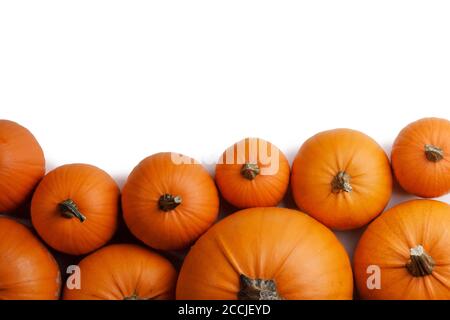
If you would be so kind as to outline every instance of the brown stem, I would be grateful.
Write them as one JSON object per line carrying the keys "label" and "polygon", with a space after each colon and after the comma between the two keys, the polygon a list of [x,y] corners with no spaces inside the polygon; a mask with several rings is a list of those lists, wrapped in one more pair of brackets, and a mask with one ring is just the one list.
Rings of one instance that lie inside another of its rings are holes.
{"label": "brown stem", "polygon": [[80,220],[81,223],[85,222],[87,218],[80,212],[75,202],[71,199],[67,199],[59,204],[59,208],[61,213],[64,217],[72,219],[72,218],[76,218]]}
{"label": "brown stem", "polygon": [[427,159],[432,162],[437,162],[443,159],[444,157],[444,153],[442,149],[436,146],[430,144],[426,144],[425,147],[425,154]]}
{"label": "brown stem", "polygon": [[435,262],[433,258],[425,252],[424,247],[420,245],[410,250],[412,251],[410,253],[411,257],[406,266],[410,274],[415,277],[424,277],[432,274],[433,270],[435,266]]}
{"label": "brown stem", "polygon": [[134,293],[133,295],[129,297],[125,297],[124,300],[125,301],[143,301],[148,299],[146,299],[141,298],[136,294],[138,293]]}
{"label": "brown stem", "polygon": [[241,173],[244,177],[245,178],[249,180],[254,180],[260,173],[260,169],[258,165],[259,164],[245,163],[242,168],[241,171]]}
{"label": "brown stem", "polygon": [[244,301],[261,301],[280,300],[284,299],[279,295],[275,281],[273,280],[252,279],[245,276],[246,275],[240,275],[240,291],[238,294],[238,299]]}
{"label": "brown stem", "polygon": [[339,171],[338,173],[333,179],[331,183],[333,193],[339,193],[343,191],[349,193],[353,191],[353,189],[350,183],[351,177],[344,171]]}
{"label": "brown stem", "polygon": [[182,200],[181,196],[175,196],[168,194],[166,194],[161,197],[159,201],[159,205],[160,209],[166,212],[168,212],[174,210],[180,205],[182,204]]}

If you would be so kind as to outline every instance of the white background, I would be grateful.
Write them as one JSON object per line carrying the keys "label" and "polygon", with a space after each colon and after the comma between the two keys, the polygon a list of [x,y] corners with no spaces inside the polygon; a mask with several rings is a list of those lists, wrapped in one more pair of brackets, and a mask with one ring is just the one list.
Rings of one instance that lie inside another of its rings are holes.
{"label": "white background", "polygon": [[[43,146],[50,169],[66,163],[83,162],[96,165],[108,171],[122,184],[133,167],[146,156],[161,151],[181,152],[205,162],[215,161],[226,147],[247,136],[262,137],[278,145],[292,160],[303,141],[317,132],[338,127],[347,127],[361,130],[373,137],[388,151],[399,130],[410,122],[426,116],[450,117],[450,1],[174,1],[0,1],[0,117],[16,121],[30,129]],[[338,234],[351,252],[360,232]],[[409,198],[397,190],[391,205]],[[450,196],[440,199],[449,203]]]}

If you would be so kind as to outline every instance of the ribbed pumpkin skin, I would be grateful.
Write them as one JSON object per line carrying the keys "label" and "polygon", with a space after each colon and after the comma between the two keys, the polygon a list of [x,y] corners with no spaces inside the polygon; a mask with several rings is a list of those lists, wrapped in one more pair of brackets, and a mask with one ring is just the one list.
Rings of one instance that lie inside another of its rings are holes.
{"label": "ribbed pumpkin skin", "polygon": [[40,241],[23,225],[6,217],[0,217],[0,300],[58,300],[61,286],[61,280],[59,268],[56,262],[50,253]]}
{"label": "ribbed pumpkin skin", "polygon": [[[104,171],[96,167],[85,164],[72,164],[59,167],[46,175],[37,188],[32,200],[31,213],[32,223],[43,240],[54,249],[72,255],[82,255],[94,251],[107,243],[115,233],[118,222],[120,195],[120,191],[115,181]],[[85,215],[87,219],[84,223],[74,217],[69,219],[63,216],[59,208],[59,204],[68,199],[73,200],[77,205],[81,213]]]}
{"label": "ribbed pumpkin skin", "polygon": [[123,244],[105,247],[85,258],[81,261],[79,265],[81,273],[81,290],[70,290],[66,287],[64,290],[64,300],[167,300],[174,298],[177,275],[175,270],[171,263],[161,256],[151,251],[135,245],[129,245]]}
{"label": "ribbed pumpkin skin", "polygon": [[[282,200],[288,188],[290,176],[290,168],[289,163],[285,156],[277,147],[270,143],[261,139],[253,138],[248,138],[237,143],[226,150],[216,167],[216,181],[219,189],[223,197],[234,206],[241,209],[256,207],[266,207],[277,206]],[[241,171],[244,165],[249,162],[257,164],[262,171],[252,181],[243,176]]]}
{"label": "ribbed pumpkin skin", "polygon": [[[394,144],[392,152],[392,160],[393,170],[398,182],[406,192],[422,197],[427,198],[439,197],[450,192],[450,121],[445,119],[433,118],[425,118],[410,124],[401,131]],[[442,160],[435,162],[428,160],[424,149],[426,145],[433,145],[442,149],[444,154]]]}
{"label": "ribbed pumpkin skin", "polygon": [[[387,211],[370,225],[362,237],[357,247],[354,258],[354,269],[357,287],[362,299],[397,300],[450,300],[450,206],[446,203],[430,200],[414,200],[399,205]],[[419,245],[423,246],[425,251],[435,260],[436,266],[431,275],[424,277],[414,277],[408,272],[406,265],[410,259],[410,250]],[[369,275],[367,271],[368,267],[373,265],[381,267],[381,290],[369,290],[367,284]]]}
{"label": "ribbed pumpkin skin", "polygon": [[33,190],[45,173],[45,161],[43,152],[39,144],[33,135],[25,128],[14,122],[6,120],[0,120],[0,212],[12,212],[31,197]]}
{"label": "ribbed pumpkin skin", "polygon": [[[143,160],[131,173],[123,189],[122,198],[122,205],[125,222],[132,233],[150,247],[161,250],[178,250],[186,248],[195,241],[217,220],[219,209],[219,201],[218,192],[213,180],[207,171],[199,164],[188,158],[190,163],[176,163],[171,159],[176,155],[169,153],[158,153]],[[182,204],[175,209],[167,212],[160,209],[159,200],[166,194],[182,197]]]}
{"label": "ribbed pumpkin skin", "polygon": [[[392,176],[389,160],[382,148],[371,138],[360,132],[348,129],[336,129],[317,134],[305,142],[298,153],[293,165],[291,182],[294,200],[299,208],[329,227],[338,230],[347,230],[359,228],[367,224],[382,212],[389,202],[392,192]],[[346,172],[351,178],[350,182],[353,189],[351,192],[333,192],[332,184],[333,180],[339,172]]]}
{"label": "ribbed pumpkin skin", "polygon": [[230,216],[212,227],[192,248],[185,261],[180,274],[177,287],[177,300],[237,300],[240,289],[240,275],[255,279],[274,280],[281,298],[288,300],[345,300],[353,298],[353,278],[349,259],[345,250],[331,231],[310,217],[295,210],[279,208],[254,208],[241,211]]}

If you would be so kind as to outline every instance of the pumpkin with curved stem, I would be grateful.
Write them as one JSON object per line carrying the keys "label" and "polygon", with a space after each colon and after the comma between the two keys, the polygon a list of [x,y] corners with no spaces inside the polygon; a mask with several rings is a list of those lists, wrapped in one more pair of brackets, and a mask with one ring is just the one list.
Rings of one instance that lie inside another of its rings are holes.
{"label": "pumpkin with curved stem", "polygon": [[23,225],[9,218],[4,217],[0,217],[0,300],[55,300],[59,299],[61,280],[59,268],[55,260],[50,253],[40,241]]}
{"label": "pumpkin with curved stem", "polygon": [[438,197],[449,193],[450,189],[450,121],[445,119],[433,118],[425,118],[410,124],[401,131],[394,144],[392,151],[392,162],[393,170],[397,180],[404,190],[418,196],[428,198]]}
{"label": "pumpkin with curved stem", "polygon": [[168,300],[174,298],[177,275],[175,269],[168,260],[153,252],[135,245],[121,244],[123,245],[113,245],[105,247],[85,258],[80,262],[79,266],[81,274],[81,289],[75,289],[71,290],[65,287],[63,298],[66,300]]}
{"label": "pumpkin with curved stem", "polygon": [[247,138],[237,143],[226,150],[216,167],[216,181],[219,189],[223,197],[234,206],[241,209],[255,207],[262,207],[277,206],[283,198],[288,188],[290,176],[290,167],[288,161],[282,152],[274,145],[261,139],[253,138]]}
{"label": "pumpkin with curved stem", "polygon": [[177,288],[177,299],[184,300],[327,300],[345,300],[353,298],[353,278],[349,259],[345,250],[331,231],[309,216],[295,210],[279,208],[254,208],[244,210],[234,214],[215,225],[195,244],[186,258],[179,277]]}
{"label": "pumpkin with curved stem", "polygon": [[99,248],[108,242],[116,231],[118,220],[120,196],[120,191],[114,180],[104,171],[96,167],[85,164],[71,164],[59,167],[46,175],[37,188],[32,200],[31,215],[33,225],[45,242],[58,251],[73,255],[79,255],[86,254]]}
{"label": "pumpkin with curved stem", "polygon": [[0,120],[0,212],[12,212],[29,199],[35,187],[38,183],[45,173],[45,161],[43,152],[39,144],[33,135],[25,128],[14,122],[6,120]]}
{"label": "pumpkin with curved stem", "polygon": [[294,200],[301,209],[329,227],[338,230],[346,230],[359,228],[367,224],[382,212],[389,202],[392,192],[392,175],[388,157],[380,146],[368,136],[358,131],[347,129],[336,129],[317,134],[305,142],[298,153],[293,165],[291,182]]}
{"label": "pumpkin with curved stem", "polygon": [[[414,200],[396,206],[383,214],[371,224],[363,235],[357,247],[354,258],[354,268],[357,287],[362,299],[399,300],[450,300],[450,206],[446,203],[430,200]],[[379,287],[374,289],[368,287],[372,275],[367,269],[372,266],[380,268],[379,279]]]}
{"label": "pumpkin with curved stem", "polygon": [[139,239],[149,246],[161,250],[178,250],[186,248],[201,236],[217,219],[219,210],[219,199],[217,190],[213,180],[205,169],[193,159],[173,153],[159,153],[144,159],[131,173],[123,189],[122,204],[125,222],[132,233]]}

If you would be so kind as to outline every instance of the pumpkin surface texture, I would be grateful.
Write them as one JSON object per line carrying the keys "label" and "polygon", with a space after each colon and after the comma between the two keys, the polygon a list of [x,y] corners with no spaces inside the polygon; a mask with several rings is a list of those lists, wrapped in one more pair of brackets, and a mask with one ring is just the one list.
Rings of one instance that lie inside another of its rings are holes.
{"label": "pumpkin surface texture", "polygon": [[45,173],[45,161],[43,152],[39,144],[33,135],[25,128],[14,122],[6,120],[0,120],[0,212],[12,212],[31,197],[33,190]]}
{"label": "pumpkin surface texture", "polygon": [[71,290],[66,287],[63,296],[65,300],[166,300],[173,299],[175,295],[175,288],[177,276],[175,269],[168,260],[153,252],[135,245],[113,245],[103,248],[87,257],[82,260],[79,265],[81,276],[81,290]]}
{"label": "pumpkin surface texture", "polygon": [[433,118],[426,118],[417,121],[409,125],[401,131],[394,144],[392,152],[392,163],[395,176],[397,180],[404,190],[421,197],[429,198],[438,197],[447,194],[450,190],[450,121],[445,119]]}
{"label": "pumpkin surface texture", "polygon": [[261,139],[253,138],[247,138],[237,143],[226,150],[216,167],[216,181],[219,189],[223,197],[234,206],[241,209],[255,207],[266,207],[277,206],[283,198],[288,188],[290,176],[290,167],[288,161],[282,152],[274,145]]}
{"label": "pumpkin surface texture", "polygon": [[177,299],[184,300],[304,300],[341,300],[352,299],[353,285],[352,271],[346,251],[331,231],[312,218],[298,211],[280,208],[254,208],[244,210],[232,215],[215,225],[195,244],[186,258],[180,274],[177,289]]}
{"label": "pumpkin surface texture", "polygon": [[134,235],[150,247],[161,250],[179,250],[187,247],[196,240],[217,220],[219,209],[219,200],[218,193],[213,180],[207,171],[191,158],[173,153],[158,153],[143,160],[131,173],[123,189],[122,204],[125,222]]}
{"label": "pumpkin surface texture", "polygon": [[91,165],[81,164],[71,164],[59,167],[46,175],[39,185],[32,199],[31,216],[33,225],[45,242],[58,251],[73,255],[80,255],[89,253],[99,248],[108,242],[116,231],[118,220],[120,196],[120,191],[114,180],[104,171]]}
{"label": "pumpkin surface texture", "polygon": [[23,225],[9,218],[4,217],[0,217],[0,300],[55,300],[59,299],[59,295],[61,283],[60,272],[56,262],[50,253],[40,241]]}
{"label": "pumpkin surface texture", "polygon": [[[446,203],[430,200],[414,200],[399,205],[387,211],[371,224],[360,240],[354,256],[354,268],[357,287],[362,299],[399,300],[425,300],[429,299],[444,300],[450,300],[450,206]],[[373,274],[377,278],[368,278],[372,275],[369,270],[375,266],[381,270],[378,275]]]}
{"label": "pumpkin surface texture", "polygon": [[355,229],[364,226],[381,213],[387,205],[391,197],[392,191],[392,177],[389,160],[382,148],[371,138],[360,132],[348,129],[336,129],[317,134],[305,142],[298,153],[293,165],[291,182],[294,199],[298,207],[330,228],[341,230]]}

